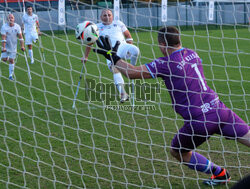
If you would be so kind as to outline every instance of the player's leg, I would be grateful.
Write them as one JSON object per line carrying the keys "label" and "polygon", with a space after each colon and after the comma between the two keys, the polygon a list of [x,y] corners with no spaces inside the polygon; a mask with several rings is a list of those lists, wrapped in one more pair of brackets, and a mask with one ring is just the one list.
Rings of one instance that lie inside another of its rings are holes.
{"label": "player's leg", "polygon": [[186,165],[191,169],[213,175],[211,178],[214,180],[209,179],[206,184],[215,185],[229,181],[230,177],[226,170],[207,159],[206,157],[201,154],[192,150],[196,148],[204,142],[214,133],[218,132],[218,125],[211,122],[201,122],[204,120],[201,118],[202,121],[195,121],[185,122],[184,126],[181,128],[172,141],[171,155],[181,162],[182,162]]}
{"label": "player's leg", "polygon": [[9,78],[10,80],[14,80],[13,77],[15,65],[14,59],[10,58],[9,59]]}
{"label": "player's leg", "polygon": [[[120,45],[118,49],[117,54],[119,56],[123,59],[127,60],[130,59],[130,63],[133,65],[136,65],[139,54],[139,48],[134,45],[126,43],[124,43]],[[131,90],[132,100],[133,101],[132,103],[134,106],[134,80],[132,80],[132,92]],[[121,98],[121,102],[125,102],[123,101],[128,100],[128,95],[126,94],[125,93],[124,98]]]}
{"label": "player's leg", "polygon": [[31,64],[35,63],[34,62],[33,53],[32,47],[32,43],[33,39],[32,41],[33,38],[31,34],[27,33],[25,35],[25,45],[29,46],[28,47],[28,53],[31,60]]}
{"label": "player's leg", "polygon": [[32,46],[30,43],[28,46],[28,53],[31,60],[31,64],[35,63],[34,62],[34,60],[33,53]]}
{"label": "player's leg", "polygon": [[124,51],[120,53],[126,57],[123,58],[127,59],[130,59],[130,63],[133,65],[136,65],[139,54],[140,53],[139,48],[134,45],[130,44],[126,44],[126,46],[125,44],[122,50]]}
{"label": "player's leg", "polygon": [[123,59],[130,59],[130,63],[133,65],[136,65],[138,57],[140,53],[139,48],[134,45],[125,43],[123,45],[122,43],[118,49],[117,54],[117,55],[121,57]]}
{"label": "player's leg", "polygon": [[119,93],[120,98],[120,102],[123,103],[127,100],[128,100],[128,94],[127,94],[125,89],[124,86],[125,83],[121,73],[113,66],[112,65],[111,61],[107,60],[107,63],[108,67],[113,74],[113,77],[115,85]]}
{"label": "player's leg", "polygon": [[9,53],[9,78],[10,80],[14,80],[13,77],[14,72],[15,64],[16,53],[14,51],[13,53]]}
{"label": "player's leg", "polygon": [[2,52],[1,55],[1,59],[3,62],[7,62],[8,58],[8,56],[7,52]]}
{"label": "player's leg", "polygon": [[[130,63],[135,66],[136,65],[139,54],[140,53],[139,48],[134,45],[128,44],[129,46],[127,54],[130,59]],[[134,107],[135,103],[135,83],[134,79],[132,79],[131,86],[131,94],[132,104]]]}
{"label": "player's leg", "polygon": [[120,102],[123,103],[129,99],[129,97],[124,87],[125,83],[121,73],[115,68],[113,68],[113,76],[114,82],[119,93],[120,97]]}

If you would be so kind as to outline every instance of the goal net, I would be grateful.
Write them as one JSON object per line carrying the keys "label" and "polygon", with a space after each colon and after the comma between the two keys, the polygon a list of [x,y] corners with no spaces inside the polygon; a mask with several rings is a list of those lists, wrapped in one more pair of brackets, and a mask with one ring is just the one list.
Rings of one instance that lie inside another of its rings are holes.
{"label": "goal net", "polygon": [[[171,141],[184,122],[183,118],[173,111],[170,97],[167,89],[160,79],[138,80],[133,81],[125,78],[125,89],[130,95],[130,100],[121,105],[113,81],[113,77],[107,66],[105,58],[91,52],[86,64],[82,64],[81,59],[84,55],[86,46],[79,43],[75,38],[75,28],[78,23],[88,20],[96,23],[101,22],[100,15],[104,8],[114,9],[114,1],[76,0],[35,0],[0,1],[0,10],[1,28],[6,19],[6,15],[10,12],[14,14],[16,23],[21,25],[25,7],[32,6],[39,19],[41,34],[37,43],[33,44],[34,64],[30,64],[29,55],[26,61],[18,43],[18,50],[15,67],[15,81],[10,81],[8,77],[8,63],[1,61],[0,72],[0,188],[203,188],[202,182],[210,176],[190,169],[170,156]],[[221,100],[248,124],[250,116],[250,68],[249,64],[250,54],[249,22],[250,14],[250,1],[244,1],[188,1],[164,1],[120,0],[118,8],[113,14],[127,26],[134,40],[133,44],[141,50],[137,65],[143,65],[161,56],[157,41],[157,32],[160,27],[168,25],[176,26],[180,31],[183,46],[195,50],[202,59],[205,76],[210,87],[217,92]],[[230,173],[233,180],[224,186],[228,188],[250,172],[249,159],[250,154],[249,149],[233,140],[227,140],[219,135],[214,135],[195,150],[218,165],[226,168]],[[71,107],[76,96],[75,109]],[[29,80],[28,64],[32,80]]]}

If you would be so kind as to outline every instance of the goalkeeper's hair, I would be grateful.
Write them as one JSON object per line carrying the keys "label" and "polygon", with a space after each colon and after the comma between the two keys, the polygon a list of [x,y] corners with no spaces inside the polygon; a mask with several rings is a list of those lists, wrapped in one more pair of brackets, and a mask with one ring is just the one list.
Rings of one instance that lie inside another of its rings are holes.
{"label": "goalkeeper's hair", "polygon": [[160,27],[158,34],[158,42],[161,43],[165,44],[167,46],[177,46],[181,44],[180,40],[180,36],[179,32],[177,28],[173,26],[169,26],[161,28]]}

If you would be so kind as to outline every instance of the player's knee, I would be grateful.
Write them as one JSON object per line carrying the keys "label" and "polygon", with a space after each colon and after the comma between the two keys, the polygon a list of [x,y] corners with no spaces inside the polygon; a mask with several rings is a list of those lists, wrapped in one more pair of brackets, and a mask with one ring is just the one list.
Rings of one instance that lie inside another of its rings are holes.
{"label": "player's knee", "polygon": [[14,59],[9,59],[9,63],[12,64],[14,64]]}
{"label": "player's knee", "polygon": [[7,60],[7,58],[2,58],[2,61],[6,62]]}
{"label": "player's knee", "polygon": [[133,47],[131,51],[131,54],[134,56],[138,56],[140,52],[138,47],[134,46]]}
{"label": "player's knee", "polygon": [[117,68],[113,67],[112,72],[113,74],[120,73],[120,72]]}

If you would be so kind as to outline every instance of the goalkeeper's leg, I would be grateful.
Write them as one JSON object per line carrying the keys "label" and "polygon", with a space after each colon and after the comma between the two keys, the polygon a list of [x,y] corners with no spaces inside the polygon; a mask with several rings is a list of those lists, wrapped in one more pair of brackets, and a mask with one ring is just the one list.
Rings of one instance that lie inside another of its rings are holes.
{"label": "goalkeeper's leg", "polygon": [[196,121],[187,121],[184,125],[178,132],[172,141],[171,148],[171,155],[181,162],[182,162],[186,165],[191,169],[212,175],[211,178],[204,181],[204,184],[209,185],[217,185],[228,182],[231,178],[227,170],[214,163],[201,154],[194,151],[195,147],[196,148],[204,142],[214,133],[218,133],[218,124],[209,123],[208,122],[206,126],[204,123]]}

